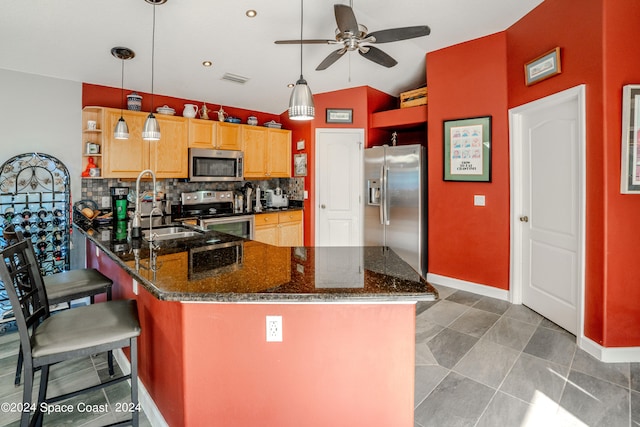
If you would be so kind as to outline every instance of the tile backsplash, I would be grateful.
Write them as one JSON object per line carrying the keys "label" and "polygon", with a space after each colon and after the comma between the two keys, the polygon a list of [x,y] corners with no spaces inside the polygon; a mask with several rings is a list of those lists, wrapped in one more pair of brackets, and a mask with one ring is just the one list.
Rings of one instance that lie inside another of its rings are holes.
{"label": "tile backsplash", "polygon": [[[157,182],[157,190],[165,193],[167,200],[171,201],[171,204],[180,204],[181,193],[202,190],[239,190],[244,186],[245,182],[240,182],[226,183],[222,182],[216,183],[191,183],[181,179],[159,179]],[[102,206],[102,197],[110,197],[110,187],[128,187],[132,190],[135,190],[135,180],[129,181],[124,181],[117,179],[83,179],[81,189],[81,200],[92,200],[96,202],[100,208],[106,208],[109,206]],[[277,178],[268,180],[251,180],[254,187],[258,186],[262,189],[274,189],[279,186],[285,194],[289,195],[290,200],[303,200],[304,188],[304,178]],[[152,181],[146,180],[140,183],[141,191],[152,191]]]}

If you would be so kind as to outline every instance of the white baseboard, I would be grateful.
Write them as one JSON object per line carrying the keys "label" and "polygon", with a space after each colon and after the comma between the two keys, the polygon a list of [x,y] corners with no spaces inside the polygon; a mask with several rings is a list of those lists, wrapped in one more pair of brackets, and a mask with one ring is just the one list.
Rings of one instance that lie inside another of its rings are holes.
{"label": "white baseboard", "polygon": [[[167,423],[164,419],[161,413],[140,379],[138,377],[138,395],[140,404],[144,411],[145,415],[153,427],[168,427]],[[114,358],[125,375],[130,374],[130,363],[121,348],[113,351]]]}
{"label": "white baseboard", "polygon": [[439,285],[466,291],[485,296],[507,301],[510,301],[509,291],[481,284],[466,281],[449,277],[431,273],[428,273],[426,278],[428,282],[435,285]]}
{"label": "white baseboard", "polygon": [[610,363],[625,363],[640,362],[640,347],[604,347],[586,337],[582,336],[579,340],[578,345],[579,347],[594,357],[603,362]]}

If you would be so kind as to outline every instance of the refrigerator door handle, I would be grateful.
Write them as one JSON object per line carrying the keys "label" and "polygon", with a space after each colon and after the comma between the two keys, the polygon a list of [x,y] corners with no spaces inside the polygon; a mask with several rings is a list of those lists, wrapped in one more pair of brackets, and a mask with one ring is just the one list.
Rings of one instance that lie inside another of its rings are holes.
{"label": "refrigerator door handle", "polygon": [[382,165],[380,171],[380,189],[379,187],[380,194],[379,213],[380,224],[384,226],[384,207],[385,201],[384,203],[385,198],[384,185],[384,165]]}
{"label": "refrigerator door handle", "polygon": [[383,166],[383,170],[382,189],[383,187],[382,199],[384,207],[384,225],[390,225],[390,221],[389,218],[390,214],[389,209],[388,180],[388,176],[389,166]]}

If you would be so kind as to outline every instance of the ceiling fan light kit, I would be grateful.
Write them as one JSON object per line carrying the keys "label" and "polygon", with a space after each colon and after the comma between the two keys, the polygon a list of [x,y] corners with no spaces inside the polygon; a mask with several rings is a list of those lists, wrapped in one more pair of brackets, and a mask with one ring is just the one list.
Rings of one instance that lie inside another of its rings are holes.
{"label": "ceiling fan light kit", "polygon": [[155,9],[156,5],[163,5],[168,0],[144,0],[153,6],[153,16],[152,39],[152,48],[151,81],[151,111],[145,121],[142,133],[143,140],[152,141],[156,141],[160,140],[161,134],[158,122],[153,113],[154,83],[154,64],[155,42],[155,26],[156,22]]}
{"label": "ceiling fan light kit", "polygon": [[341,4],[334,4],[334,11],[337,27],[335,34],[335,39],[322,39],[294,40],[280,40],[274,43],[279,44],[325,44],[342,45],[341,48],[331,53],[317,66],[316,71],[325,70],[343,56],[346,52],[355,51],[368,60],[388,68],[395,66],[398,62],[386,53],[372,44],[388,43],[430,35],[430,29],[427,25],[395,28],[368,33],[367,27],[358,23],[354,13],[352,7]]}
{"label": "ceiling fan light kit", "polygon": [[303,52],[302,48],[303,32],[303,0],[301,0],[301,20],[300,43],[300,76],[292,92],[289,103],[288,113],[290,120],[312,120],[315,115],[315,109],[312,92],[303,76],[302,70],[303,68]]}

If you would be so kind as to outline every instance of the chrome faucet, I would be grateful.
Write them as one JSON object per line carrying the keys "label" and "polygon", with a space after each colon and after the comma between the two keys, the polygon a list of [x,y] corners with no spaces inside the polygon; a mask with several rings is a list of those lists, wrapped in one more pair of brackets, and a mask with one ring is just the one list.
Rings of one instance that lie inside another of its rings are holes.
{"label": "chrome faucet", "polygon": [[152,209],[150,213],[149,240],[150,242],[154,240],[152,226],[153,221],[151,219],[153,215],[154,211],[158,210],[162,215],[162,211],[156,206],[156,200],[157,196],[156,189],[156,179],[155,174],[151,169],[146,169],[139,174],[136,180],[136,200],[134,216],[132,223],[131,238],[142,238],[141,225],[141,209],[140,204],[141,200],[140,191],[140,180],[147,173],[151,175],[153,184],[152,197]]}

